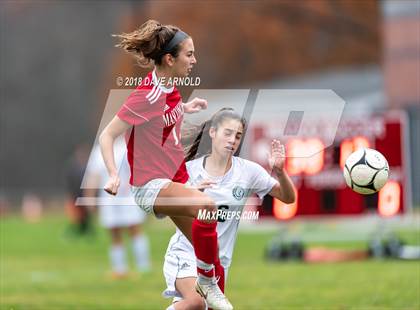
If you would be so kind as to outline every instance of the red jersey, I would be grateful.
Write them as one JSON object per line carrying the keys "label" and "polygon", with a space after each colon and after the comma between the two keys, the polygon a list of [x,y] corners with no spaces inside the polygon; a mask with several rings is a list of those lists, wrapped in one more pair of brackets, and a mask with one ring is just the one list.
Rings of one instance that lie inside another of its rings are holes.
{"label": "red jersey", "polygon": [[159,84],[154,71],[149,73],[139,86],[130,95],[117,114],[119,118],[133,126],[126,136],[127,144],[127,156],[131,171],[130,184],[136,186],[141,186],[153,179],[160,178],[165,178],[170,179],[176,182],[185,183],[188,179],[188,174],[185,165],[183,148],[181,144],[180,131],[184,113],[181,95],[175,87],[167,88]]}

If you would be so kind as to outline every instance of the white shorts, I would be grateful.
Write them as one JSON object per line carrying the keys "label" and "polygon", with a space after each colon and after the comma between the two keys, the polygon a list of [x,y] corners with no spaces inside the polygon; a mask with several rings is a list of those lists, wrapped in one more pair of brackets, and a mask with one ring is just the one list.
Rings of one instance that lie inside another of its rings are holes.
{"label": "white shorts", "polygon": [[[166,281],[167,288],[163,291],[162,296],[165,298],[173,298],[173,302],[177,301],[182,300],[182,295],[176,290],[175,285],[176,279],[182,278],[193,277],[197,278],[196,258],[194,252],[187,249],[183,250],[178,249],[166,251],[165,259],[163,269],[164,276]],[[228,268],[225,268],[225,284],[227,279]]]}
{"label": "white shorts", "polygon": [[165,277],[167,287],[161,295],[165,298],[175,298],[174,301],[182,299],[182,295],[176,290],[175,286],[175,282],[177,278],[197,277],[197,273],[196,260],[194,255],[191,256],[188,252],[183,252],[179,251],[176,253],[168,253],[165,255],[165,259],[163,268],[163,272]]}
{"label": "white shorts", "polygon": [[133,199],[133,205],[102,205],[98,207],[99,211],[99,217],[101,225],[107,228],[122,227],[127,227],[143,223],[146,218],[146,213],[142,210],[135,204]]}
{"label": "white shorts", "polygon": [[155,214],[153,207],[154,207],[155,201],[161,189],[167,185],[172,181],[168,179],[153,179],[144,185],[139,187],[131,186],[131,190],[134,196],[134,199],[136,203],[142,210],[148,214],[152,214],[159,218],[163,218],[166,216],[162,214]]}

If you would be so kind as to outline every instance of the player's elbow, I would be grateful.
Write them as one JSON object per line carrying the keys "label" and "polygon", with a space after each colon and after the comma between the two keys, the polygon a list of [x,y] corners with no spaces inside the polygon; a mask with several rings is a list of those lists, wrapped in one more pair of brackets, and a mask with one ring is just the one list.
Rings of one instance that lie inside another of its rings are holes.
{"label": "player's elbow", "polygon": [[98,141],[101,146],[103,146],[106,142],[111,137],[107,130],[107,128],[105,128],[101,133],[99,136],[99,137]]}
{"label": "player's elbow", "polygon": [[283,200],[283,202],[287,204],[290,204],[295,203],[296,200],[295,197],[289,197]]}

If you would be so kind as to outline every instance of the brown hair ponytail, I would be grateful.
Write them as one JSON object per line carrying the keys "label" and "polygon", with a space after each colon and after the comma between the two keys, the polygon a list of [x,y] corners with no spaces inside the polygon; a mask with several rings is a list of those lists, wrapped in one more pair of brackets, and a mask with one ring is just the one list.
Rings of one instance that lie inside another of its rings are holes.
{"label": "brown hair ponytail", "polygon": [[183,125],[182,143],[184,146],[184,152],[186,153],[185,160],[186,162],[191,160],[197,157],[201,154],[208,154],[211,150],[211,139],[209,135],[209,131],[211,126],[211,120],[207,120],[200,125],[193,125],[189,123],[185,122],[184,127]]}
{"label": "brown hair ponytail", "polygon": [[179,52],[179,43],[170,50],[165,50],[165,47],[180,29],[178,27],[170,25],[163,25],[155,20],[148,20],[137,29],[129,33],[124,33],[112,36],[119,38],[120,42],[115,46],[121,48],[127,52],[134,55],[140,66],[147,67],[153,64],[160,65],[162,64],[162,57],[167,53],[171,54],[172,56],[177,57]]}

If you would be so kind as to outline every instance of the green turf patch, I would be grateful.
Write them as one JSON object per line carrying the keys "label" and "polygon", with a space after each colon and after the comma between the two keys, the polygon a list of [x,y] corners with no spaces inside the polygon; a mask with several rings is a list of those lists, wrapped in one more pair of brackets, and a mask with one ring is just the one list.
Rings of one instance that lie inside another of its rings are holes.
{"label": "green turf patch", "polygon": [[[40,223],[28,224],[17,218],[1,219],[0,227],[0,309],[165,309],[169,302],[160,296],[166,285],[162,273],[163,256],[170,237],[174,230],[173,225],[152,221],[145,227],[151,241],[153,265],[153,271],[147,275],[134,272],[127,280],[112,280],[107,273],[109,267],[107,254],[109,241],[105,231],[97,227],[95,235],[84,238],[69,237],[66,233],[67,222],[63,217],[46,217]],[[420,263],[394,260],[351,262],[331,264],[307,264],[296,262],[269,262],[264,259],[264,250],[274,233],[240,233],[229,274],[227,294],[237,309],[420,309]],[[327,247],[361,249],[367,247],[363,242],[341,243],[326,243]],[[418,244],[418,232],[405,231],[397,233],[412,244]],[[319,241],[308,246],[323,245]]]}

